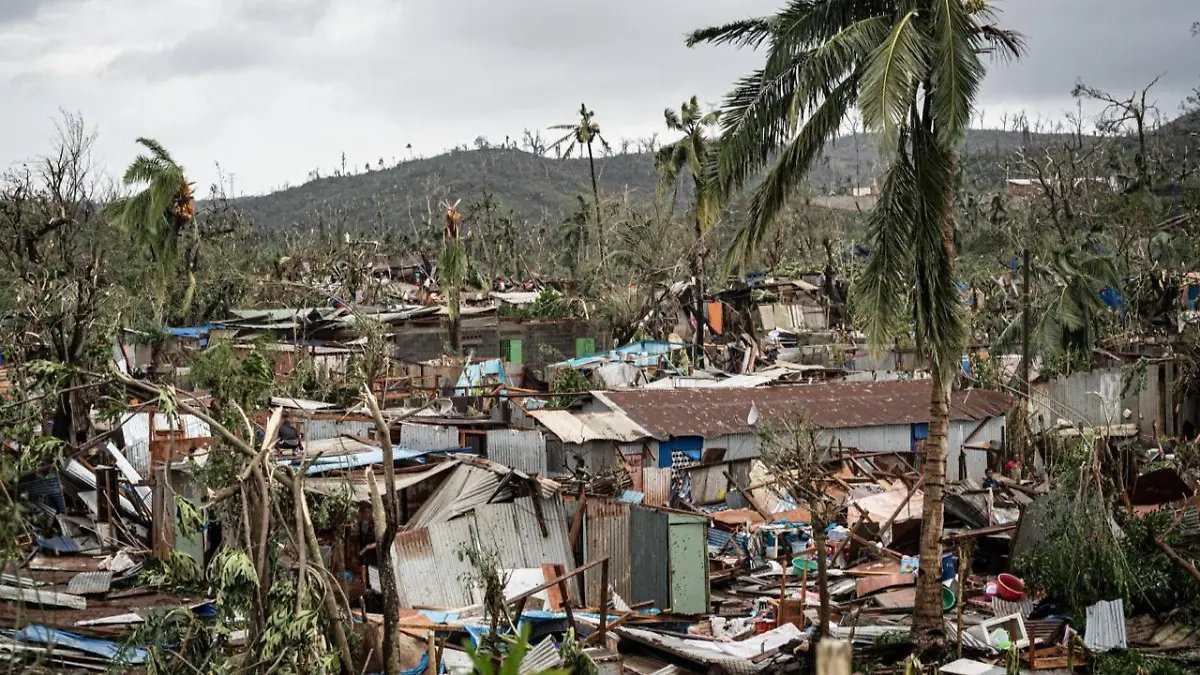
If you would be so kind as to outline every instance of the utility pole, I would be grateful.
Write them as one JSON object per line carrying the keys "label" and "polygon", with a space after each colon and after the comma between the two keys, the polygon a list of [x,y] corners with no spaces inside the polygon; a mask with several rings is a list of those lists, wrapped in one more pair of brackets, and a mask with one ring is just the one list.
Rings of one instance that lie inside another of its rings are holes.
{"label": "utility pole", "polygon": [[1030,268],[1028,248],[1023,248],[1022,255],[1022,343],[1021,376],[1022,382],[1020,390],[1023,398],[1021,402],[1022,406],[1019,455],[1018,460],[1021,474],[1024,472],[1028,448],[1029,426],[1029,401],[1031,392],[1030,379],[1030,335],[1031,331],[1030,308]]}

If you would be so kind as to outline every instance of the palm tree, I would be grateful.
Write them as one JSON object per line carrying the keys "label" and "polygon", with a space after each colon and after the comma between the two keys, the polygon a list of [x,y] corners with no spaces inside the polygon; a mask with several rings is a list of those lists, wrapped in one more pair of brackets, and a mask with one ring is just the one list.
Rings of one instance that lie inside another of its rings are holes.
{"label": "palm tree", "polygon": [[674,143],[661,148],[656,155],[656,164],[664,181],[677,191],[678,179],[686,172],[692,179],[695,200],[693,217],[695,239],[691,259],[695,303],[696,331],[693,362],[697,368],[702,367],[704,354],[703,348],[706,316],[705,305],[704,264],[706,250],[705,237],[719,215],[720,207],[717,182],[710,165],[715,143],[708,136],[720,117],[717,112],[703,113],[695,96],[681,106],[680,110],[666,109],[664,115],[667,128],[671,131],[680,132],[684,135]]}
{"label": "palm tree", "polygon": [[187,228],[195,223],[195,205],[191,187],[186,179],[183,168],[175,161],[162,145],[153,139],[138,138],[137,142],[150,152],[135,158],[124,174],[123,183],[127,186],[143,186],[139,192],[111,204],[106,211],[112,220],[134,236],[137,243],[148,251],[161,270],[168,273],[172,270],[177,258],[179,236]]}
{"label": "palm tree", "polygon": [[577,150],[581,152],[586,147],[589,166],[597,223],[597,227],[601,228],[601,217],[600,200],[593,151],[593,142],[598,141],[606,152],[611,150],[609,143],[601,136],[600,127],[594,120],[595,112],[588,109],[585,103],[580,106],[580,120],[576,123],[551,126],[550,130],[564,130],[569,132],[550,146],[554,149],[561,150],[565,145],[565,150],[561,152],[561,157],[568,160]]}
{"label": "palm tree", "polygon": [[752,197],[748,223],[737,236],[732,254],[744,262],[758,245],[794,191],[803,185],[808,170],[857,106],[865,127],[877,137],[881,158],[889,164],[880,199],[867,220],[871,257],[851,300],[875,348],[880,349],[912,325],[918,345],[928,359],[933,374],[929,433],[924,452],[925,493],[920,572],[914,616],[914,634],[923,642],[932,642],[942,625],[940,561],[950,388],[968,333],[955,283],[952,213],[956,151],[969,126],[978,89],[986,70],[981,56],[988,52],[1016,58],[1024,50],[1021,36],[996,27],[985,0],[792,0],[777,15],[696,31],[688,43],[721,43],[766,50],[766,65],[737,82],[722,111],[722,137],[714,168],[726,194],[741,188],[750,176],[767,167],[765,178]]}

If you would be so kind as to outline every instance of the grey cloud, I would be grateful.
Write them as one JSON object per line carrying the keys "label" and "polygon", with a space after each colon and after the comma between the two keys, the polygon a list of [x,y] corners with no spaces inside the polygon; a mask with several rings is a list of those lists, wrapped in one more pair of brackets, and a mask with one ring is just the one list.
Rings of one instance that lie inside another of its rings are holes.
{"label": "grey cloud", "polygon": [[225,5],[236,20],[243,20],[257,25],[262,28],[276,30],[285,29],[308,34],[325,18],[331,7],[331,0],[225,0]]}
{"label": "grey cloud", "polygon": [[1144,86],[1159,75],[1163,76],[1155,90],[1169,113],[1186,92],[1200,82],[1200,38],[1192,38],[1189,27],[1200,18],[1200,5],[1194,0],[1142,0],[1138,2],[1090,0],[1006,0],[993,3],[1002,12],[1000,24],[1025,34],[1030,52],[1021,62],[993,67],[985,89],[985,96],[1000,100],[1065,100],[1079,78],[1095,87],[1126,95]]}
{"label": "grey cloud", "polygon": [[218,74],[228,74],[269,65],[272,57],[271,43],[265,36],[242,29],[211,28],[190,33],[177,43],[165,47],[130,50],[115,57],[105,68],[108,73],[125,76],[142,77],[152,82],[182,77]]}
{"label": "grey cloud", "polygon": [[37,17],[43,11],[53,6],[70,2],[78,3],[85,0],[2,0],[0,4],[0,25],[8,23],[16,23]]}

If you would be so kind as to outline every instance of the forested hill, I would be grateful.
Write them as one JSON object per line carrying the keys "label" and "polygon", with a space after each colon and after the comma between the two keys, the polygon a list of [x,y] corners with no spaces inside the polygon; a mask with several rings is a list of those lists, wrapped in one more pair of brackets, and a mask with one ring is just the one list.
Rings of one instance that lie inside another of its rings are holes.
{"label": "forested hill", "polygon": [[[386,169],[360,170],[352,175],[315,178],[303,184],[265,195],[238,199],[237,203],[254,223],[269,229],[324,226],[351,229],[372,227],[381,221],[388,226],[404,226],[427,219],[429,207],[437,214],[440,200],[463,200],[464,206],[480,200],[486,190],[505,210],[512,209],[517,222],[546,220],[556,224],[578,207],[577,196],[591,194],[587,159],[558,160],[514,149],[458,150],[434,157],[408,160]],[[845,193],[855,185],[872,185],[877,155],[872,138],[860,135],[843,137],[831,145],[809,179],[816,194]],[[658,182],[651,153],[628,153],[595,158],[602,193],[628,193],[635,202],[653,198]],[[973,131],[963,147],[971,169],[983,183],[998,184],[1004,180],[1003,161],[1022,140],[1021,133],[981,130]]]}

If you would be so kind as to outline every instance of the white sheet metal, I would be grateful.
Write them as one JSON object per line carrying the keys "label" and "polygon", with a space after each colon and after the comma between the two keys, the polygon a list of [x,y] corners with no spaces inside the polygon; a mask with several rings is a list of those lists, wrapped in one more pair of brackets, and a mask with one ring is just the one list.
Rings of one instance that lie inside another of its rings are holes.
{"label": "white sheet metal", "polygon": [[539,431],[535,430],[503,429],[488,430],[486,443],[488,458],[492,461],[531,474],[545,475],[548,470],[545,436]]}
{"label": "white sheet metal", "polygon": [[[489,470],[469,465],[461,465],[418,510],[409,521],[409,527],[414,529],[452,520],[465,514],[475,507],[486,503],[500,485],[502,477]],[[507,488],[496,497],[500,500],[507,492]]]}
{"label": "white sheet metal", "polygon": [[1084,642],[1091,651],[1099,653],[1105,652],[1115,649],[1127,649],[1126,629],[1122,599],[1111,601],[1101,601],[1091,606],[1086,608],[1086,624]]}
{"label": "white sheet metal", "polygon": [[583,444],[590,441],[605,440],[627,443],[650,437],[650,433],[635,423],[622,412],[616,411],[574,413],[566,410],[532,410],[527,413],[534,418],[565,443]]}

